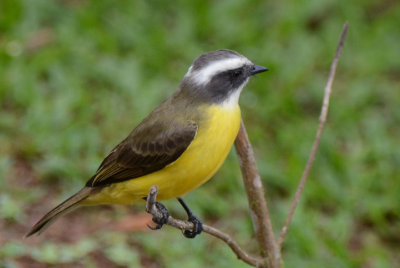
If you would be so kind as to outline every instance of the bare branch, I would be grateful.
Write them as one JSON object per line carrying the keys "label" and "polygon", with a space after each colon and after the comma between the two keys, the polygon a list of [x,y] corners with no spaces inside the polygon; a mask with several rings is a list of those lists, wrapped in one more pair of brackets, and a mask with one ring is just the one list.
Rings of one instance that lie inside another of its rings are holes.
{"label": "bare branch", "polygon": [[[246,252],[227,234],[217,229],[207,225],[203,224],[203,232],[207,233],[225,242],[232,250],[236,254],[238,258],[242,260],[248,264],[257,267],[262,267],[265,261],[262,259],[254,257],[250,255]],[[156,197],[158,192],[158,187],[156,186],[151,187],[151,188],[147,198],[146,207],[146,211],[152,215],[157,218],[161,218],[162,215],[155,205],[156,201]],[[193,223],[173,218],[170,215],[166,224],[178,229],[179,229],[183,232],[185,230],[193,230]]]}
{"label": "bare branch", "polygon": [[247,135],[243,121],[241,121],[241,126],[237,137],[235,141],[235,147],[238,155],[244,183],[249,204],[251,214],[255,231],[259,246],[260,253],[262,257],[268,260],[264,267],[278,268],[282,267],[280,253],[275,240],[272,226],[264,193],[264,189],[258,171],[253,151]]}
{"label": "bare branch", "polygon": [[337,66],[338,62],[348,29],[348,22],[346,22],[343,27],[339,42],[336,51],[331,67],[329,77],[326,86],[325,86],[323,102],[320,116],[319,121],[319,125],[317,130],[316,135],[309,157],[302,175],[300,182],[296,191],[295,197],[292,203],[287,217],[284,225],[281,231],[278,241],[279,250],[281,249],[291,221],[303,190],[307,179],[316,156],[322,133],[326,121],[328,110],[330,97],[332,85],[334,79]]}

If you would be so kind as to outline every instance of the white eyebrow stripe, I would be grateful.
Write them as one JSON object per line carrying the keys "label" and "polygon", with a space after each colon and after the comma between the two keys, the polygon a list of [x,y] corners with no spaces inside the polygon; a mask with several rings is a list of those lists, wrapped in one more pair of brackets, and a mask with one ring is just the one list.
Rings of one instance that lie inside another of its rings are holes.
{"label": "white eyebrow stripe", "polygon": [[[204,84],[209,82],[212,76],[216,75],[215,74],[229,70],[232,70],[243,66],[246,64],[251,64],[251,62],[247,59],[243,57],[236,57],[234,58],[230,58],[214,62],[201,69],[196,71],[192,74],[195,82],[198,84]],[[192,68],[188,69],[192,72]]]}

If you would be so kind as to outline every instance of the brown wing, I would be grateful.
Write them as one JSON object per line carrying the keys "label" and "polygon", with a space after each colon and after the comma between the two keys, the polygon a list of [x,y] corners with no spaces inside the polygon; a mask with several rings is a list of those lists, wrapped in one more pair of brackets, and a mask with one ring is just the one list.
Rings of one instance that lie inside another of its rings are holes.
{"label": "brown wing", "polygon": [[197,124],[187,120],[186,124],[175,125],[166,127],[162,126],[152,125],[146,128],[140,128],[136,132],[134,131],[105,158],[95,174],[85,185],[91,187],[101,186],[132,179],[143,176],[161,169],[171,163],[178,159],[181,154],[185,151],[195,137],[197,130]]}

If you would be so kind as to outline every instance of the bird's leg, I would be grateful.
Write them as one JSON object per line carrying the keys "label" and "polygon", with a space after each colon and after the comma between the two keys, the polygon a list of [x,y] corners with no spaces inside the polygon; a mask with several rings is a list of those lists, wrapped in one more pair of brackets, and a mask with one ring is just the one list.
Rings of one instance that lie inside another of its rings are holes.
{"label": "bird's leg", "polygon": [[157,210],[159,215],[158,216],[154,216],[154,213],[153,216],[152,221],[157,224],[155,227],[153,227],[149,225],[146,226],[152,230],[157,230],[162,228],[162,226],[168,222],[169,214],[168,210],[167,209],[162,203],[156,202],[154,204]]}
{"label": "bird's leg", "polygon": [[193,238],[197,235],[201,233],[203,230],[203,225],[201,221],[196,217],[188,207],[182,198],[178,197],[180,198],[177,198],[179,202],[185,210],[188,216],[188,221],[192,223],[193,223],[193,230],[185,230],[183,233],[185,237],[189,238]]}

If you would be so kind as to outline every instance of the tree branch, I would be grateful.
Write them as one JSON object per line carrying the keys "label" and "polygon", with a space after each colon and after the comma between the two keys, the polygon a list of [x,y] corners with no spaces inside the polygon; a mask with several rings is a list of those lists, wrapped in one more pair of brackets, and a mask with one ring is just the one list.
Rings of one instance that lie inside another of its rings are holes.
{"label": "tree branch", "polygon": [[[238,258],[242,260],[248,264],[257,267],[263,267],[264,259],[254,257],[250,255],[242,249],[240,247],[229,235],[217,229],[207,225],[203,224],[203,232],[207,233],[225,242],[232,250],[236,254]],[[156,197],[158,192],[158,186],[152,186],[148,195],[146,205],[146,211],[152,215],[157,218],[162,218],[162,215],[155,205],[156,201]],[[166,224],[178,229],[179,229],[183,232],[185,230],[193,230],[193,223],[173,218],[170,215]]]}
{"label": "tree branch", "polygon": [[281,249],[290,224],[293,216],[306,182],[312,166],[316,155],[327,116],[332,85],[334,79],[337,66],[338,62],[341,52],[346,36],[348,28],[348,22],[346,22],[343,27],[339,42],[336,51],[331,67],[329,77],[327,83],[325,87],[324,94],[323,103],[319,120],[319,124],[311,151],[296,192],[295,197],[292,203],[287,217],[284,225],[281,231],[278,241],[278,246],[279,250]]}
{"label": "tree branch", "polygon": [[240,129],[237,137],[235,141],[235,146],[239,159],[240,166],[250,209],[250,214],[252,218],[261,256],[267,259],[266,267],[278,268],[282,267],[280,253],[275,241],[272,224],[269,216],[267,204],[264,193],[264,189],[261,180],[256,164],[254,153],[247,135],[243,121],[241,121]]}

